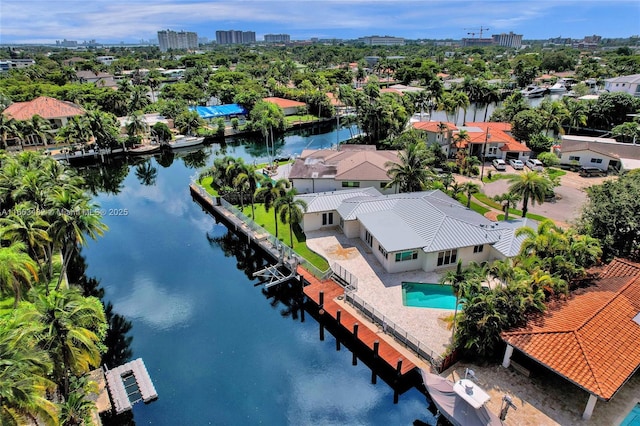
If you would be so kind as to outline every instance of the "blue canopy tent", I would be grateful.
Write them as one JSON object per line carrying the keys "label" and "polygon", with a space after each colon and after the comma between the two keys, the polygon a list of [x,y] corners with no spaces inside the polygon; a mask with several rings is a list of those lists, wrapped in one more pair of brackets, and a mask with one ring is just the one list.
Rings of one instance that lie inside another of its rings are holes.
{"label": "blue canopy tent", "polygon": [[207,107],[202,106],[192,107],[188,108],[192,111],[196,111],[202,119],[209,119],[223,117],[227,117],[235,115],[248,115],[248,111],[242,106],[238,104],[225,104],[227,105],[222,105]]}

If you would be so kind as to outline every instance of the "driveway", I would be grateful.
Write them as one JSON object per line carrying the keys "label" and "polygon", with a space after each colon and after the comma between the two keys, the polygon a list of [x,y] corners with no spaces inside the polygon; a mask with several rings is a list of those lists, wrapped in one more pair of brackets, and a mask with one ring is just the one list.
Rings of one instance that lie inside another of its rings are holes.
{"label": "driveway", "polygon": [[[616,179],[614,176],[604,177],[592,177],[584,178],[578,175],[578,173],[567,171],[566,175],[560,177],[560,185],[554,189],[556,196],[555,200],[533,205],[529,203],[529,212],[550,218],[562,224],[573,224],[581,215],[582,210],[587,200],[587,195],[585,189],[593,185],[600,184],[606,180]],[[483,191],[487,196],[492,197],[508,192],[510,184],[509,179],[500,179],[490,183],[480,184],[479,179],[470,179],[466,177],[456,176],[456,181],[461,182],[470,180],[481,185]],[[521,172],[514,169],[508,166],[506,172],[499,172],[492,170],[492,174],[513,174]],[[517,206],[520,210],[521,203]]]}

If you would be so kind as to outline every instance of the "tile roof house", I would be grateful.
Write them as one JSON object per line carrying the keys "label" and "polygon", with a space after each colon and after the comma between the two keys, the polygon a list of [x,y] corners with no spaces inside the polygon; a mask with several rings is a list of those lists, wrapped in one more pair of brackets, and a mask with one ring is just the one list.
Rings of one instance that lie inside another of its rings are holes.
{"label": "tile roof house", "polygon": [[[70,117],[83,115],[87,112],[78,105],[71,102],[61,101],[50,97],[42,96],[27,102],[17,102],[10,105],[1,113],[7,117],[22,121],[30,120],[33,116],[37,115],[49,121],[54,129],[61,128],[66,124]],[[20,142],[24,145],[32,145],[35,139],[38,144],[42,142],[39,137],[31,139],[30,135],[25,135],[25,139]]]}
{"label": "tile roof house", "polygon": [[306,103],[277,97],[268,97],[263,99],[263,101],[275,104],[280,107],[283,111],[285,116],[293,115],[297,115],[300,108],[306,108],[307,104]]}
{"label": "tile roof house", "polygon": [[349,238],[359,238],[367,245],[387,272],[392,273],[416,270],[433,271],[452,267],[461,258],[465,264],[471,261],[480,262],[514,256],[518,252],[522,241],[514,236],[516,229],[532,223],[516,222],[506,224],[491,221],[464,206],[439,190],[420,192],[382,195],[374,188],[365,188],[300,195],[296,197],[307,202],[308,208],[303,219],[303,230],[307,232],[336,226]]}
{"label": "tile roof house", "polygon": [[508,368],[514,348],[588,392],[590,396],[583,415],[584,420],[590,418],[597,400],[609,401],[640,367],[640,264],[621,259],[616,259],[600,270],[594,285],[574,292],[568,300],[551,306],[546,312],[533,318],[524,327],[502,333],[502,338],[507,344],[503,365]]}
{"label": "tile roof house", "polygon": [[117,83],[115,80],[113,75],[105,72],[96,72],[87,70],[85,71],[77,71],[76,76],[79,82],[84,83],[91,83],[98,87],[102,87],[117,88]]}
{"label": "tile roof house", "polygon": [[421,121],[412,123],[413,128],[420,131],[425,132],[427,139],[426,141],[427,145],[439,144],[444,153],[449,157],[453,155],[452,145],[453,135],[458,131],[458,127],[454,123],[439,121]]}
{"label": "tile roof house", "polygon": [[640,168],[640,144],[622,143],[610,138],[593,137],[569,135],[563,135],[561,144],[559,149],[560,153],[560,160],[561,164],[571,164],[576,162],[581,166],[586,166],[597,167],[603,170],[607,170],[611,168],[618,171],[626,171]]}
{"label": "tile roof house", "polygon": [[397,151],[383,150],[378,152],[374,146],[368,145],[350,145],[342,144],[338,150],[304,150],[294,163],[289,174],[288,178],[299,193],[334,191],[340,189],[373,187],[385,193],[392,193],[397,192],[397,185],[388,188],[384,188],[391,179],[387,173],[390,168],[386,165],[390,162],[399,162]]}

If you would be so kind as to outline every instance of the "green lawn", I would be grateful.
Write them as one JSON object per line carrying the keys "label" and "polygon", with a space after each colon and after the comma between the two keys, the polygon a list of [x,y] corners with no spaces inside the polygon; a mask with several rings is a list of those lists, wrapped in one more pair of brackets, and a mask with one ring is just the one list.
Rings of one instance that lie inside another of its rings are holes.
{"label": "green lawn", "polygon": [[308,114],[304,115],[293,115],[287,116],[285,117],[285,121],[287,124],[291,124],[297,122],[304,122],[316,120],[318,119],[318,117],[314,115]]}
{"label": "green lawn", "polygon": [[209,176],[202,179],[198,182],[209,194],[215,197],[218,196],[217,190],[216,190],[210,186],[213,180],[213,177]]}
{"label": "green lawn", "polygon": [[556,168],[549,167],[551,168],[547,168],[546,170],[550,178],[554,178],[566,175],[566,171]]}
{"label": "green lawn", "polygon": [[[294,227],[293,241],[294,245],[293,250],[308,261],[321,271],[325,271],[329,268],[329,264],[323,257],[309,249],[306,244],[306,237],[301,230],[296,231],[296,227]],[[273,208],[267,212],[264,208],[264,204],[255,204],[255,216],[254,221],[259,225],[266,229],[272,235],[276,236],[274,212]],[[288,246],[290,246],[290,229],[289,224],[282,223],[278,217],[278,239]],[[247,205],[242,212],[249,217],[252,218],[252,210],[250,205]]]}
{"label": "green lawn", "polygon": [[[479,204],[475,203],[472,200],[470,207],[470,209],[482,215],[491,210],[488,208],[484,207]],[[464,205],[465,207],[467,203],[467,198],[465,194],[461,194],[459,195],[458,196],[458,201]],[[473,195],[472,198],[473,200]]]}

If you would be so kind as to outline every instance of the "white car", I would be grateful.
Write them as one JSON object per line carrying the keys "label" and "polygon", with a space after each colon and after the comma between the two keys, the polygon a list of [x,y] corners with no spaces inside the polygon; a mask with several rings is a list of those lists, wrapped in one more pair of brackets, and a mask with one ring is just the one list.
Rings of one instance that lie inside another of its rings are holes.
{"label": "white car", "polygon": [[521,170],[524,168],[524,164],[521,160],[517,159],[511,159],[510,158],[509,163],[514,170]]}
{"label": "white car", "polygon": [[494,159],[492,162],[493,167],[497,170],[500,171],[505,171],[506,169],[506,164],[504,160],[500,159]]}
{"label": "white car", "polygon": [[543,163],[536,159],[528,159],[525,164],[527,167],[533,171],[542,171],[543,169]]}

